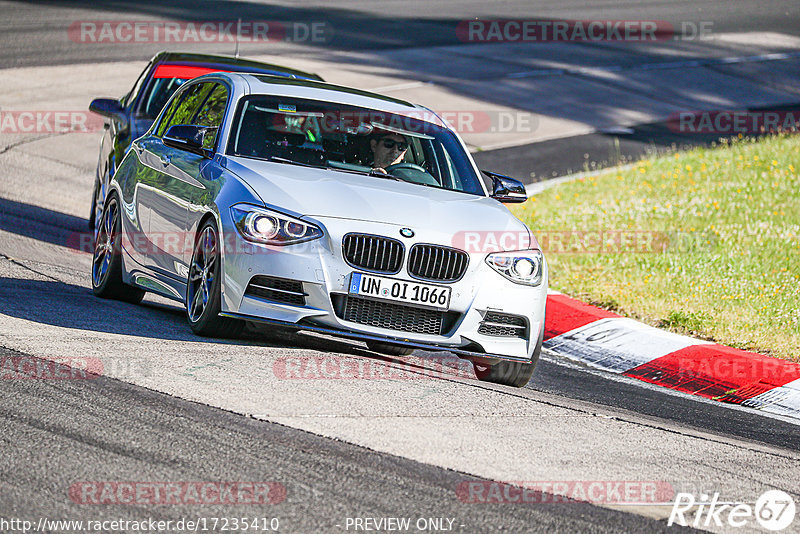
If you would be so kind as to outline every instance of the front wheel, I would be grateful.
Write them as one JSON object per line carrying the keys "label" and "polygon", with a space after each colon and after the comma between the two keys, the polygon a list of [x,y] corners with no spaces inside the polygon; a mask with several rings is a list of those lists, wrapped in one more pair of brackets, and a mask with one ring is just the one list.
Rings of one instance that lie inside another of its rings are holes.
{"label": "front wheel", "polygon": [[209,220],[202,227],[195,245],[193,255],[188,274],[186,304],[187,318],[191,328],[196,334],[207,337],[237,337],[242,331],[244,327],[244,322],[239,320],[220,316],[221,306],[221,265],[220,242],[214,220]]}
{"label": "front wheel", "polygon": [[97,217],[98,201],[98,185],[97,180],[95,180],[93,189],[92,198],[88,220],[88,228],[91,230],[95,230],[98,226],[97,222],[98,216]]}
{"label": "front wheel", "polygon": [[530,362],[521,362],[501,361],[492,365],[480,364],[473,361],[473,365],[477,378],[482,381],[490,382],[515,387],[523,387],[529,383],[539,359],[542,347],[544,329],[542,325],[537,343]]}
{"label": "front wheel", "polygon": [[107,173],[104,173],[104,175],[98,179],[94,179],[94,185],[91,205],[88,222],[89,229],[95,231],[95,235],[98,228],[99,228],[104,206],[105,194],[106,190],[105,185],[107,182]]}

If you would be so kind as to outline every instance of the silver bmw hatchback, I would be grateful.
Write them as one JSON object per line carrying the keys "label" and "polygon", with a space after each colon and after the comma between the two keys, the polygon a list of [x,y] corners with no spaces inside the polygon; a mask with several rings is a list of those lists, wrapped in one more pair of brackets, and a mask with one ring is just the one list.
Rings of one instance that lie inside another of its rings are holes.
{"label": "silver bmw hatchback", "polygon": [[191,330],[202,336],[229,337],[239,334],[247,320],[359,339],[375,352],[403,356],[416,349],[451,352],[472,361],[479,379],[520,387],[529,382],[541,351],[548,280],[547,264],[534,236],[503,204],[526,200],[524,185],[510,178],[485,171],[492,184],[490,193],[462,140],[435,112],[393,98],[316,81],[237,73],[216,73],[195,78],[174,94],[146,134],[135,141],[111,180],[95,242],[92,276],[94,294],[136,303],[149,291],[184,303]]}

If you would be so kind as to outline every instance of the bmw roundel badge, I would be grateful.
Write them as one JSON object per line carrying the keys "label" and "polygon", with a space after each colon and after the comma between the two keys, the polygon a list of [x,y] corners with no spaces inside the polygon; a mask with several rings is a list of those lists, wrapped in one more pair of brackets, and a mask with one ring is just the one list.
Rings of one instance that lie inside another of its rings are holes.
{"label": "bmw roundel badge", "polygon": [[401,228],[400,233],[403,237],[410,238],[414,236],[415,235],[414,231],[409,228]]}

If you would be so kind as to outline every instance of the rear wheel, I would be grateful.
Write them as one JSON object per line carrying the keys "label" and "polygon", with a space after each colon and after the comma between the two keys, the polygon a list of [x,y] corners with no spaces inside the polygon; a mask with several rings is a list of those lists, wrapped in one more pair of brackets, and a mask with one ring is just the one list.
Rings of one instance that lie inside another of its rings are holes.
{"label": "rear wheel", "polygon": [[96,231],[92,268],[92,284],[93,292],[97,297],[121,300],[132,303],[137,303],[141,301],[146,291],[125,284],[122,279],[122,264],[120,240],[121,218],[118,199],[114,193],[109,198],[101,214]]}
{"label": "rear wheel", "polygon": [[221,265],[220,242],[214,220],[208,220],[203,226],[200,231],[195,245],[187,282],[187,293],[186,300],[187,318],[191,328],[198,335],[209,337],[236,337],[240,335],[245,325],[244,321],[220,316],[221,306]]}
{"label": "rear wheel", "polygon": [[544,328],[541,328],[539,338],[531,359],[529,362],[519,362],[503,361],[490,365],[473,362],[475,372],[478,379],[482,381],[490,382],[515,387],[524,387],[531,379],[540,355],[542,347]]}
{"label": "rear wheel", "polygon": [[388,355],[397,356],[406,356],[412,354],[414,350],[413,348],[392,344],[374,341],[367,341],[366,343],[368,348],[372,351]]}

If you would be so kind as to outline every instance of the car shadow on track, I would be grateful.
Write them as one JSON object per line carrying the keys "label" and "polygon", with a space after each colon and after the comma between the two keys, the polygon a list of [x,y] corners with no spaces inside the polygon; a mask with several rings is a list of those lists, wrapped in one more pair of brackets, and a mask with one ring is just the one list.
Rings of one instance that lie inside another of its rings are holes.
{"label": "car shadow on track", "polygon": [[87,219],[56,211],[32,204],[25,203],[4,198],[0,198],[0,230],[78,251],[91,252],[91,242],[93,234],[89,229]]}
{"label": "car shadow on track", "polygon": [[[185,312],[181,306],[146,300],[139,305],[97,298],[86,287],[55,281],[0,277],[0,309],[4,315],[37,323],[89,332],[125,335],[160,340],[179,341],[313,350],[328,353],[362,357],[388,364],[399,364],[409,373],[419,372],[429,374],[429,370],[416,358],[412,361],[377,354],[368,350],[358,343],[270,326],[248,323],[244,333],[236,339],[205,338],[195,335],[186,323]],[[437,356],[452,359],[451,354],[443,352]]]}

